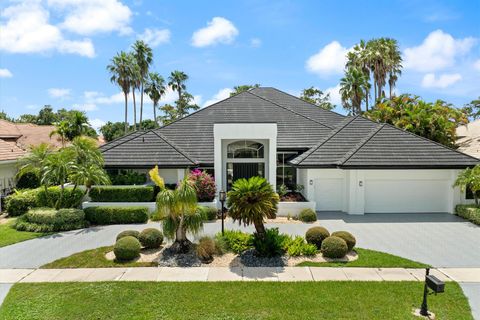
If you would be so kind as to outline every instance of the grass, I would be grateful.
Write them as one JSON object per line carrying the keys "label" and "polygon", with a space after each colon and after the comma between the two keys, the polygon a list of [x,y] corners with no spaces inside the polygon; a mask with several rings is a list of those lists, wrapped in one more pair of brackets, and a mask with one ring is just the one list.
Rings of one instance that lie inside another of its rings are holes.
{"label": "grass", "polygon": [[18,231],[12,227],[15,221],[15,218],[10,218],[8,222],[0,224],[0,247],[7,246],[16,243],[28,240],[47,235],[46,233],[39,233],[22,231]]}
{"label": "grass", "polygon": [[428,265],[390,254],[382,252],[366,249],[358,248],[353,249],[358,253],[358,259],[354,261],[350,262],[301,262],[298,266],[327,267],[366,267],[387,268],[391,267],[404,268],[425,268],[430,266]]}
{"label": "grass", "polygon": [[[207,319],[211,320],[281,319],[416,319],[411,312],[420,305],[424,285],[419,282],[309,282],[287,283],[263,282],[188,282],[184,283],[158,282],[102,282],[100,283],[44,283],[32,284],[22,283],[14,285],[5,300],[0,310],[0,320],[32,319],[41,320],[80,319],[84,320],[103,319],[129,320],[134,319]],[[467,300],[458,284],[454,283],[446,283],[446,293],[429,297],[429,308],[436,314],[438,319],[449,319],[462,320],[473,319]]]}
{"label": "grass", "polygon": [[59,268],[99,268],[122,267],[146,267],[157,266],[157,264],[153,262],[121,262],[114,260],[109,260],[105,258],[105,254],[113,250],[113,246],[107,246],[98,248],[77,253],[67,257],[56,260],[41,267],[46,269]]}

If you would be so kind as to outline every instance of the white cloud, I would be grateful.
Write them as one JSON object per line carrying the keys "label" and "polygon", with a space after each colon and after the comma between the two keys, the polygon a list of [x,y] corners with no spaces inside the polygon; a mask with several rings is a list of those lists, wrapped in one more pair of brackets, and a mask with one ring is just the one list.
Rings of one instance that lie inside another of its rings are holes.
{"label": "white cloud", "polygon": [[475,69],[479,71],[480,71],[480,59],[476,61],[475,61],[473,66],[474,66]]}
{"label": "white cloud", "polygon": [[61,53],[68,53],[77,54],[88,57],[93,57],[95,53],[93,45],[90,39],[76,40],[68,40],[64,38],[59,28],[49,23],[49,13],[39,2],[29,1],[16,4],[4,9],[1,16],[6,19],[6,23],[0,25],[2,32],[2,38],[0,42],[0,50],[13,53],[27,53],[46,52],[55,50]]}
{"label": "white cloud", "polygon": [[340,85],[338,84],[337,86],[328,88],[323,92],[326,94],[330,94],[330,99],[331,103],[335,105],[340,106],[342,105],[341,96],[339,90],[340,92]]}
{"label": "white cloud", "polygon": [[51,97],[56,98],[64,99],[69,97],[71,92],[71,90],[70,89],[60,88],[50,88],[49,90],[48,88],[48,93]]}
{"label": "white cloud", "polygon": [[320,48],[319,52],[313,55],[307,60],[306,65],[306,69],[310,72],[315,73],[321,75],[338,74],[342,73],[345,67],[346,59],[346,55],[349,50],[341,45],[338,41],[333,41],[321,49]]}
{"label": "white cloud", "polygon": [[196,47],[203,47],[219,43],[228,44],[233,42],[234,38],[239,34],[238,30],[232,22],[222,17],[214,17],[211,21],[207,23],[207,27],[202,28],[194,32],[192,38],[192,45]]}
{"label": "white cloud", "polygon": [[95,104],[91,103],[85,103],[81,104],[76,104],[72,105],[72,109],[78,110],[80,111],[84,111],[86,112],[98,110],[97,106]]}
{"label": "white cloud", "polygon": [[476,42],[476,39],[471,37],[460,39],[454,39],[451,35],[440,30],[437,30],[430,33],[419,46],[404,49],[404,64],[405,68],[409,68],[417,71],[430,72],[443,69],[454,65],[458,57],[468,53]]}
{"label": "white cloud", "polygon": [[154,29],[146,28],[143,33],[138,36],[138,38],[144,41],[150,45],[150,46],[155,47],[161,44],[168,43],[170,40],[171,33],[170,30],[166,29]]}
{"label": "white cloud", "polygon": [[13,77],[13,74],[7,69],[0,69],[0,78],[8,78]]}
{"label": "white cloud", "polygon": [[250,46],[254,48],[257,48],[261,46],[262,44],[262,43],[261,39],[257,38],[254,38],[250,39]]}
{"label": "white cloud", "polygon": [[60,24],[61,28],[82,35],[91,35],[97,33],[105,33],[117,31],[121,34],[130,34],[132,30],[129,25],[132,13],[128,6],[116,0],[48,0],[48,4],[53,8],[66,13],[64,21]]}
{"label": "white cloud", "polygon": [[221,89],[210,99],[204,102],[203,107],[204,107],[208,106],[225,99],[229,97],[230,97],[230,93],[231,93],[234,91],[230,88],[225,88]]}
{"label": "white cloud", "polygon": [[443,74],[438,77],[438,79],[434,73],[427,73],[423,78],[422,82],[422,86],[426,88],[444,88],[448,87],[461,80],[462,76],[461,75],[457,73],[451,74]]}
{"label": "white cloud", "polygon": [[106,124],[106,122],[100,119],[96,118],[94,119],[90,119],[89,122],[92,127],[96,130],[97,130],[101,129],[99,128]]}

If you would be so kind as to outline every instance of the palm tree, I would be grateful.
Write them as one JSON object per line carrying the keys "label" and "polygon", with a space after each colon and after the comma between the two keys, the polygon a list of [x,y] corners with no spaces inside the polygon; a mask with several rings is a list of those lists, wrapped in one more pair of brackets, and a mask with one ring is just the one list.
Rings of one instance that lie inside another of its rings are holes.
{"label": "palm tree", "polygon": [[350,68],[352,69],[347,70],[345,76],[340,81],[340,93],[342,101],[344,108],[351,111],[355,115],[362,113],[361,104],[365,94],[368,88],[368,80],[363,72],[355,68]]}
{"label": "palm tree", "polygon": [[156,111],[158,107],[158,104],[160,100],[164,95],[166,91],[165,82],[162,76],[155,72],[150,72],[148,76],[147,80],[145,84],[145,93],[149,96],[153,103],[153,108],[154,120],[158,125],[158,121]]}
{"label": "palm tree", "polygon": [[233,185],[232,190],[228,192],[227,206],[228,206],[230,215],[234,221],[238,220],[240,224],[249,225],[253,223],[256,230],[257,236],[262,240],[265,236],[264,219],[272,219],[276,217],[277,208],[279,200],[279,196],[273,189],[272,185],[267,182],[265,178],[255,176],[248,179],[238,179]]}
{"label": "palm tree", "polygon": [[42,174],[42,170],[44,165],[44,162],[47,157],[52,151],[52,149],[50,145],[46,143],[41,143],[40,145],[31,147],[29,153],[25,156],[19,159],[18,167],[19,166],[17,175],[17,179],[28,173],[32,173],[40,179]]}
{"label": "palm tree", "polygon": [[402,66],[402,60],[401,53],[399,48],[398,43],[395,39],[388,38],[384,40],[387,51],[386,61],[387,67],[389,90],[389,98],[391,99],[393,95],[392,91],[398,79],[401,74]]}
{"label": "palm tree", "polygon": [[183,97],[183,93],[186,89],[186,87],[185,83],[188,79],[188,75],[181,71],[176,70],[172,72],[168,79],[169,80],[168,85],[173,89],[171,90],[177,91],[178,95],[178,99],[179,103],[181,101]]}
{"label": "palm tree", "polygon": [[361,39],[360,43],[354,46],[352,51],[348,52],[347,57],[346,69],[356,68],[362,71],[365,75],[367,79],[368,83],[365,89],[365,99],[366,111],[370,110],[369,109],[369,101],[371,85],[370,82],[370,76],[371,70],[373,70],[370,52],[367,49],[365,41]]}
{"label": "palm tree", "polygon": [[55,135],[56,135],[60,136],[61,140],[62,147],[65,147],[66,142],[68,139],[70,128],[69,122],[65,120],[64,120],[55,124],[55,128],[49,135],[50,138]]}
{"label": "palm tree", "polygon": [[65,185],[68,181],[69,175],[72,169],[76,169],[76,164],[74,160],[73,153],[67,148],[54,153],[49,154],[44,161],[43,172],[41,180],[41,184],[44,185],[45,191],[48,195],[48,186],[60,185],[60,196],[55,203],[50,204],[55,208],[58,209],[62,206],[62,202],[64,197],[64,191]]}
{"label": "palm tree", "polygon": [[134,125],[133,127],[135,132],[137,129],[137,120],[136,109],[137,111],[136,104],[136,96],[135,94],[136,90],[140,88],[141,83],[141,79],[140,68],[136,61],[135,56],[131,53],[128,54],[131,56],[131,68],[130,83],[132,92],[133,104],[134,110],[133,108],[134,116]]}
{"label": "palm tree", "polygon": [[69,115],[68,122],[69,128],[67,134],[67,138],[70,142],[71,141],[75,138],[84,134],[88,130],[89,126],[88,122],[88,118],[85,113],[80,111],[74,110],[72,110]]}
{"label": "palm tree", "polygon": [[467,188],[471,190],[475,201],[475,205],[479,207],[478,193],[480,190],[480,166],[478,165],[473,168],[468,168],[460,172],[453,186],[458,186],[464,192]]}
{"label": "palm tree", "polygon": [[134,64],[132,60],[132,56],[123,51],[119,53],[111,59],[111,63],[107,66],[107,70],[109,71],[111,76],[110,81],[118,85],[122,91],[124,95],[125,111],[125,135],[128,131],[128,95],[130,91],[131,85],[132,65]]}
{"label": "palm tree", "polygon": [[151,65],[153,61],[153,55],[152,50],[145,42],[141,40],[137,40],[133,45],[134,55],[136,60],[139,67],[140,75],[140,89],[141,97],[140,106],[140,110],[139,129],[142,130],[143,110],[143,105],[144,85],[147,78],[148,72]]}

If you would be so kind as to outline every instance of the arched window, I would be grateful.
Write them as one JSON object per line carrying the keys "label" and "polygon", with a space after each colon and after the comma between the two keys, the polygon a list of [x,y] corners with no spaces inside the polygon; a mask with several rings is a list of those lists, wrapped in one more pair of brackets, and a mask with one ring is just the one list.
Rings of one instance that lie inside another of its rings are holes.
{"label": "arched window", "polygon": [[227,147],[227,158],[232,159],[242,159],[249,158],[260,159],[264,158],[264,145],[258,142],[246,140],[240,140],[242,141],[237,141],[230,143]]}

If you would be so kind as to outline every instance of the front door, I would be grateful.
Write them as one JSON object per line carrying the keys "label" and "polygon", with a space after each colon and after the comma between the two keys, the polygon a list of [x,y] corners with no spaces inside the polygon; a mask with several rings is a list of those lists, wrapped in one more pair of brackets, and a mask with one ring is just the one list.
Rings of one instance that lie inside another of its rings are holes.
{"label": "front door", "polygon": [[234,182],[239,179],[243,178],[247,179],[251,177],[256,176],[264,177],[265,173],[264,172],[264,163],[252,162],[228,162],[227,165],[227,190],[230,190]]}

